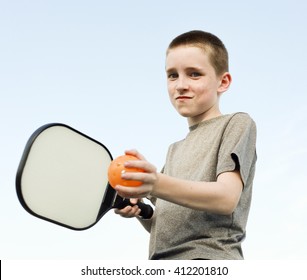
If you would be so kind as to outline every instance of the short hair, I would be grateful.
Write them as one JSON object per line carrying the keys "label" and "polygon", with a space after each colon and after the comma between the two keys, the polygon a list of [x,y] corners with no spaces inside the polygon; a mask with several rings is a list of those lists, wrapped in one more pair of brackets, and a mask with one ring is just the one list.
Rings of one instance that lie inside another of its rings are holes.
{"label": "short hair", "polygon": [[228,53],[226,48],[221,40],[216,36],[210,33],[203,31],[198,30],[194,30],[182,34],[173,39],[167,48],[167,52],[172,49],[181,46],[191,46],[198,47],[204,50],[208,54],[209,60],[215,71],[217,75],[221,75],[224,73],[229,71],[228,57]]}

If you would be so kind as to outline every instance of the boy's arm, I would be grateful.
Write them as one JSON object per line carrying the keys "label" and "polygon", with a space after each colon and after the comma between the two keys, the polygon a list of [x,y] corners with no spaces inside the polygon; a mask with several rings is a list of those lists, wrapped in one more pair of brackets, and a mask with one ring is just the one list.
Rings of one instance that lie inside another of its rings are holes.
{"label": "boy's arm", "polygon": [[159,197],[166,200],[180,205],[198,210],[208,211],[216,214],[227,215],[231,214],[235,209],[239,201],[243,186],[239,171],[235,171],[231,172],[226,172],[219,175],[216,182],[198,182],[183,180],[164,175],[162,174],[158,175],[159,181],[152,193],[152,195]]}
{"label": "boy's arm", "polygon": [[227,215],[233,212],[237,205],[242,191],[243,185],[239,171],[226,172],[219,175],[216,182],[201,182],[191,181],[175,178],[161,173],[157,173],[155,167],[146,161],[144,157],[135,151],[129,151],[134,153],[140,160],[127,163],[127,166],[131,167],[140,168],[147,172],[131,173],[127,173],[123,174],[125,179],[142,181],[143,185],[139,187],[135,188],[116,186],[116,189],[121,196],[126,197],[144,197],[150,195],[190,208],[211,212],[217,214]]}
{"label": "boy's arm", "polygon": [[[232,172],[226,172],[219,175],[216,182],[198,182],[179,179],[162,174],[157,174],[157,182],[150,193],[153,196],[190,208],[211,212],[216,214],[227,215],[231,214],[237,206],[242,191],[243,185],[240,175],[238,171],[234,171]],[[120,195],[126,197],[142,197],[147,195],[151,187],[147,184],[144,184],[137,188],[132,188],[120,186],[115,187]]]}

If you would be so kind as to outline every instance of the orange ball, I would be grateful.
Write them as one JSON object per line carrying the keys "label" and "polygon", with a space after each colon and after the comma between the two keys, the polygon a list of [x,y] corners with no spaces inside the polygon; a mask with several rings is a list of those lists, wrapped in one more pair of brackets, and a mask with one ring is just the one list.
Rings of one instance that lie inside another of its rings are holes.
{"label": "orange ball", "polygon": [[111,162],[109,167],[108,170],[108,179],[111,186],[114,187],[117,185],[120,185],[130,187],[136,187],[141,186],[142,182],[134,180],[125,180],[121,178],[121,175],[126,172],[144,172],[144,170],[137,168],[126,168],[123,164],[127,161],[136,160],[140,160],[134,156],[130,155],[123,155],[118,157]]}

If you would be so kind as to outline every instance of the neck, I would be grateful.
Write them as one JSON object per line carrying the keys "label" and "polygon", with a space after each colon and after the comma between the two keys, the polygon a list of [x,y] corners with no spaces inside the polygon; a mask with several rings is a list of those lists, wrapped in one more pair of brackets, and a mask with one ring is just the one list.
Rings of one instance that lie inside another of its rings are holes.
{"label": "neck", "polygon": [[204,121],[215,118],[222,115],[222,114],[218,108],[212,108],[210,109],[204,113],[200,115],[193,117],[189,117],[188,120],[187,118],[189,127],[196,125]]}

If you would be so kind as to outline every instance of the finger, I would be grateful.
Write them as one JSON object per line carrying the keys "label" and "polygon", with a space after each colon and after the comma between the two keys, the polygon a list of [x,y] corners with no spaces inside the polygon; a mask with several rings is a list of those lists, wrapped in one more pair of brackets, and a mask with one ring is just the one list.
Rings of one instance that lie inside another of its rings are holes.
{"label": "finger", "polygon": [[127,150],[126,149],[125,154],[130,155],[132,155],[140,159],[141,160],[146,160],[144,156],[135,149],[129,149],[131,150]]}
{"label": "finger", "polygon": [[117,208],[114,209],[114,212],[117,214],[122,214],[120,215],[124,214],[128,214],[132,209],[132,206],[129,205],[121,209]]}
{"label": "finger", "polygon": [[140,198],[145,197],[147,196],[149,191],[148,192],[147,188],[143,188],[142,186],[138,187],[128,187],[117,185],[115,188],[115,189],[120,196],[126,198]]}
{"label": "finger", "polygon": [[114,211],[115,213],[120,215],[125,216],[129,215],[130,211],[131,213],[132,207],[133,206],[128,206],[122,209],[114,209]]}
{"label": "finger", "polygon": [[139,172],[126,172],[121,174],[121,178],[124,180],[128,180],[128,181],[132,180],[134,181],[138,181],[142,183],[141,186],[142,186],[145,184],[151,184],[155,182],[155,177],[156,179],[155,173]]}
{"label": "finger", "polygon": [[135,212],[135,216],[140,216],[141,210],[142,209],[138,209],[136,213]]}
{"label": "finger", "polygon": [[128,218],[139,216],[139,215],[141,211],[137,205],[133,206],[128,206],[123,209],[114,209],[114,211],[117,215],[118,214],[123,217]]}
{"label": "finger", "polygon": [[129,168],[133,168],[140,169],[147,173],[155,173],[156,171],[156,167],[150,163],[146,161],[142,160],[129,160],[124,163],[124,167]]}

